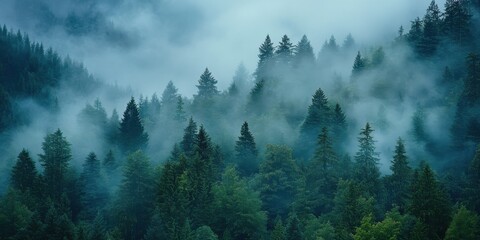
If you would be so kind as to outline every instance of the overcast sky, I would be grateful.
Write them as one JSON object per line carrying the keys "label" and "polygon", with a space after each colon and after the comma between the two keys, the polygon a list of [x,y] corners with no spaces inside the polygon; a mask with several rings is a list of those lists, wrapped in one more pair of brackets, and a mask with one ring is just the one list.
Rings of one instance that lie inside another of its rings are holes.
{"label": "overcast sky", "polygon": [[[129,85],[143,93],[149,95],[155,92],[161,93],[167,82],[171,79],[182,93],[190,97],[196,90],[195,85],[204,68],[208,67],[219,82],[219,89],[225,89],[230,82],[238,64],[243,62],[250,72],[255,71],[258,48],[268,33],[276,45],[283,34],[287,34],[294,43],[298,42],[303,34],[307,35],[317,54],[324,41],[334,34],[340,44],[348,33],[352,33],[357,43],[363,46],[381,45],[390,42],[396,34],[400,24],[408,30],[411,19],[423,15],[431,0],[344,0],[326,1],[322,0],[278,1],[255,0],[233,1],[206,0],[200,1],[191,0],[177,1],[131,0],[115,1],[111,0],[95,1],[87,0],[80,3],[75,0],[64,1],[42,0],[0,0],[5,3],[0,17],[0,21],[12,28],[27,32],[33,40],[37,40],[59,51],[61,55],[69,55],[74,59],[84,62],[89,71],[103,80],[124,86]],[[59,26],[43,31],[38,25],[46,18],[37,16],[46,9],[54,16],[64,18],[68,12],[79,12],[94,9],[112,23],[113,28],[129,36],[129,44],[124,45],[112,44],[111,38],[107,40],[89,35],[79,38],[70,36]],[[444,0],[436,3],[443,9]]]}

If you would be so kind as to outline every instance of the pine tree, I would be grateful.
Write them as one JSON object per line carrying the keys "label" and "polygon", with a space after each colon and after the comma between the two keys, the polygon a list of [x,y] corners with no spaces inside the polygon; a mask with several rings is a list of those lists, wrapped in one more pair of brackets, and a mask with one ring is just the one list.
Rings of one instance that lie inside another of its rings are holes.
{"label": "pine tree", "polygon": [[199,100],[203,100],[210,99],[218,94],[219,94],[219,92],[216,86],[217,82],[210,72],[207,67],[204,72],[200,77],[199,81],[199,85],[196,85],[198,89],[197,93],[194,97]]}
{"label": "pine tree", "polygon": [[30,191],[34,191],[38,186],[38,174],[35,165],[34,161],[30,158],[28,150],[23,149],[17,157],[17,161],[11,172],[11,184],[13,188],[22,192]]}
{"label": "pine tree", "polygon": [[153,211],[153,203],[154,199],[153,188],[153,178],[149,159],[140,151],[136,151],[128,156],[123,172],[123,175],[115,204],[114,214],[115,214],[118,228],[121,232],[123,239],[140,239],[145,235],[149,221]]}
{"label": "pine tree", "polygon": [[106,205],[108,196],[107,195],[107,190],[104,184],[104,179],[101,173],[101,165],[100,160],[98,160],[95,153],[91,152],[86,159],[83,165],[83,170],[80,177],[80,182],[82,191],[82,195],[81,200],[84,210],[83,217],[88,220],[93,220],[99,211]]}
{"label": "pine tree", "polygon": [[192,116],[189,120],[188,126],[184,129],[184,134],[183,139],[180,144],[183,151],[187,157],[189,157],[193,156],[195,148],[195,140],[197,132],[197,123],[193,120]]}
{"label": "pine tree", "polygon": [[302,240],[303,238],[303,232],[302,232],[299,220],[297,217],[298,216],[294,213],[292,213],[289,217],[287,221],[286,234],[286,240]]}
{"label": "pine tree", "polygon": [[331,141],[328,135],[328,130],[324,127],[318,137],[315,154],[309,165],[308,170],[307,183],[310,190],[311,198],[314,202],[314,212],[317,216],[323,213],[329,212],[333,207],[333,199],[336,188],[336,184],[338,181],[338,177],[336,174],[338,167],[338,160],[333,150]]}
{"label": "pine tree", "polygon": [[260,169],[260,192],[264,205],[264,209],[267,210],[270,219],[278,215],[282,217],[286,217],[288,211],[288,207],[293,203],[297,190],[298,169],[293,158],[291,149],[285,146],[277,145],[267,145],[264,160],[261,164]]}
{"label": "pine tree", "polygon": [[115,108],[112,112],[112,114],[108,122],[106,132],[106,137],[109,143],[112,144],[117,144],[118,140],[118,138],[120,135],[120,123],[119,116]]}
{"label": "pine tree", "polygon": [[137,106],[133,97],[132,97],[127,106],[120,124],[120,142],[122,149],[125,153],[129,153],[134,152],[138,150],[143,150],[146,148],[148,141],[148,135],[144,132],[144,128],[142,124]]}
{"label": "pine tree", "polygon": [[352,77],[356,77],[364,71],[365,71],[366,67],[367,67],[366,60],[366,59],[361,56],[360,52],[357,52],[357,54],[355,58],[352,70]]}
{"label": "pine tree", "polygon": [[392,171],[392,175],[388,176],[386,180],[386,184],[388,203],[386,204],[391,204],[391,206],[387,206],[388,208],[392,207],[397,206],[401,212],[405,212],[409,198],[409,186],[411,185],[412,171],[411,167],[410,167],[403,140],[399,138],[396,145],[393,159],[391,162],[390,170]]}
{"label": "pine tree", "polygon": [[355,163],[354,178],[359,184],[363,191],[367,192],[371,196],[376,196],[379,190],[380,186],[380,172],[378,166],[379,159],[378,154],[375,150],[375,142],[373,139],[372,132],[375,131],[371,128],[368,122],[365,127],[361,130],[360,135],[358,139],[359,145],[359,149],[355,156]]}
{"label": "pine tree", "polygon": [[256,82],[254,87],[252,89],[249,94],[249,97],[247,105],[247,111],[255,114],[258,115],[265,112],[266,110],[267,103],[265,98],[266,94],[265,85],[265,79],[262,78]]}
{"label": "pine tree", "polygon": [[72,157],[71,154],[70,144],[63,135],[59,128],[58,130],[46,136],[42,145],[43,154],[40,154],[40,162],[44,169],[43,174],[43,180],[45,184],[47,195],[56,201],[59,201],[61,196],[64,192],[67,185],[67,172],[69,167],[69,163]]}
{"label": "pine tree", "polygon": [[113,151],[110,149],[106,155],[103,161],[103,166],[106,170],[110,172],[114,170],[115,170],[118,165],[115,158]]}
{"label": "pine tree", "polygon": [[270,35],[267,35],[264,42],[259,48],[259,52],[258,56],[259,60],[257,66],[257,68],[254,74],[256,76],[256,80],[258,81],[264,78],[268,78],[269,77],[273,62],[272,60],[274,55],[274,47],[269,36]]}
{"label": "pine tree", "polygon": [[167,85],[162,94],[161,101],[161,105],[163,109],[163,113],[169,116],[171,116],[174,114],[175,108],[178,102],[178,96],[179,98],[178,90],[174,85],[172,81],[169,81]]}
{"label": "pine tree", "polygon": [[414,50],[415,52],[419,52],[420,44],[421,39],[422,41],[423,35],[423,25],[421,20],[417,17],[414,21],[411,22],[411,26],[407,36],[407,40],[410,45]]}
{"label": "pine tree", "polygon": [[348,50],[352,49],[355,45],[355,41],[352,35],[351,34],[350,32],[345,39],[342,46],[343,49]]}
{"label": "pine tree", "polygon": [[258,152],[255,143],[254,138],[249,130],[248,123],[245,121],[241,128],[241,134],[236,142],[235,149],[237,165],[240,173],[244,176],[250,176],[258,171],[258,162],[257,158]]}
{"label": "pine tree", "polygon": [[443,22],[443,32],[452,40],[461,45],[470,43],[471,39],[471,33],[470,28],[471,16],[468,12],[467,5],[467,1],[461,0],[446,0],[445,5],[444,15]]}
{"label": "pine tree", "polygon": [[454,240],[458,239],[467,240],[474,240],[480,238],[480,232],[478,228],[479,222],[479,217],[474,213],[468,210],[465,206],[461,206],[454,215],[449,227],[446,232],[445,240]]}
{"label": "pine tree", "polygon": [[423,35],[419,43],[419,52],[421,56],[430,56],[435,53],[438,43],[439,45],[440,37],[441,20],[440,17],[441,13],[437,5],[434,0],[432,0],[423,19]]}
{"label": "pine tree", "polygon": [[275,220],[275,224],[271,234],[270,240],[286,240],[286,231],[284,226],[280,217],[279,217]]}
{"label": "pine tree", "polygon": [[300,128],[300,134],[299,145],[298,151],[303,153],[302,156],[308,159],[312,155],[315,143],[315,140],[318,135],[323,127],[330,127],[331,119],[331,111],[328,105],[328,101],[324,94],[324,92],[319,88],[315,93],[312,98],[312,103],[308,108],[308,112],[306,117]]}
{"label": "pine tree", "polygon": [[13,109],[10,97],[8,93],[6,92],[2,86],[0,86],[0,132],[4,131],[6,129],[12,124],[14,119],[13,116]]}
{"label": "pine tree", "polygon": [[177,102],[175,115],[174,119],[179,123],[183,124],[187,119],[185,110],[184,109],[184,104],[183,100],[181,96],[178,96],[178,98]]}
{"label": "pine tree", "polygon": [[266,213],[261,210],[262,203],[258,193],[250,189],[246,181],[240,178],[234,167],[228,167],[223,174],[221,182],[215,185],[213,189],[214,197],[213,205],[214,209],[214,222],[211,226],[219,233],[229,232],[231,239],[259,239],[266,231]]}
{"label": "pine tree", "polygon": [[333,145],[337,151],[342,150],[341,146],[342,144],[341,143],[345,140],[347,133],[347,127],[346,116],[343,111],[339,104],[337,103],[333,112],[332,117],[332,129],[331,129],[333,141]]}
{"label": "pine tree", "polygon": [[293,55],[294,47],[287,35],[284,35],[275,52],[275,58],[277,59],[277,63],[288,66],[291,63]]}
{"label": "pine tree", "polygon": [[301,40],[299,42],[295,48],[294,61],[294,66],[298,68],[299,67],[312,67],[315,62],[315,55],[313,51],[313,49],[306,35],[303,35]]}
{"label": "pine tree", "polygon": [[434,174],[428,165],[424,164],[419,173],[416,174],[413,180],[411,189],[413,190],[409,208],[410,213],[419,219],[421,223],[423,223],[425,227],[425,233],[429,239],[442,239],[450,221],[450,206],[446,194],[438,183]]}

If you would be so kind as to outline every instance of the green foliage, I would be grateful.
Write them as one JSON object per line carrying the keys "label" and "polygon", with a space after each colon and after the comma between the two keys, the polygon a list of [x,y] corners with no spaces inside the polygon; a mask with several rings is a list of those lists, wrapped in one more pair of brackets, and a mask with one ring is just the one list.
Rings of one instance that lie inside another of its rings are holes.
{"label": "green foliage", "polygon": [[72,157],[71,154],[70,144],[63,135],[59,128],[58,130],[46,136],[42,145],[43,154],[40,154],[40,162],[44,169],[43,176],[42,178],[46,188],[46,195],[57,201],[60,200],[60,197],[64,192],[67,185],[67,172],[69,167],[69,163]]}
{"label": "green foliage", "polygon": [[362,190],[371,196],[375,196],[378,194],[380,187],[380,172],[378,166],[379,159],[378,154],[375,150],[375,142],[373,139],[372,132],[375,131],[371,128],[368,122],[365,127],[361,130],[360,135],[358,138],[359,145],[359,149],[355,155],[355,159],[354,180],[358,183]]}
{"label": "green foliage", "polygon": [[189,157],[193,156],[195,148],[195,140],[197,132],[197,124],[193,119],[192,116],[189,120],[188,126],[184,129],[184,133],[183,138],[180,144],[184,153]]}
{"label": "green foliage", "polygon": [[409,208],[410,213],[419,219],[422,224],[424,224],[425,229],[425,233],[429,239],[441,238],[443,237],[450,221],[450,206],[446,194],[439,184],[432,170],[428,165],[424,165],[414,176],[412,184],[412,193],[411,202]]}
{"label": "green foliage", "polygon": [[445,240],[456,240],[454,239],[471,240],[477,239],[480,237],[479,224],[479,217],[474,213],[466,209],[465,206],[461,206],[454,215],[449,227],[446,232]]}
{"label": "green foliage", "polygon": [[299,67],[312,67],[315,62],[315,55],[313,51],[313,49],[306,35],[303,35],[301,40],[300,40],[295,48],[294,61],[294,66],[298,68]]}
{"label": "green foliage", "polygon": [[370,213],[370,215],[364,217],[361,222],[361,226],[357,227],[353,238],[356,240],[371,239],[377,239],[394,240],[398,239],[398,235],[400,231],[401,223],[395,220],[388,216],[382,221],[377,223],[373,223],[373,217]]}
{"label": "green foliage", "polygon": [[84,210],[83,217],[90,220],[94,219],[98,212],[103,209],[107,202],[108,198],[107,189],[105,184],[105,180],[101,172],[101,165],[100,161],[96,157],[95,153],[91,152],[86,159],[83,165],[83,170],[80,177],[81,200]]}
{"label": "green foliage", "polygon": [[284,217],[287,215],[289,206],[293,203],[297,188],[298,170],[292,155],[292,150],[286,146],[276,145],[267,145],[266,148],[264,160],[261,164],[260,169],[260,174],[259,178],[260,184],[260,191],[264,209],[268,211],[270,219],[278,215]]}
{"label": "green foliage", "polygon": [[231,239],[260,239],[266,231],[266,216],[265,212],[261,210],[262,203],[257,192],[255,192],[248,187],[246,182],[239,177],[234,167],[228,167],[225,171],[222,177],[222,181],[214,186],[213,190],[214,196],[214,200],[212,204],[214,209],[214,224],[212,225],[216,232],[220,233],[229,232]]}
{"label": "green foliage", "polygon": [[210,227],[206,226],[201,226],[194,231],[193,235],[193,240],[218,240],[218,238],[216,234],[212,231]]}
{"label": "green foliage", "polygon": [[409,165],[408,156],[407,158],[404,142],[401,138],[399,138],[395,147],[394,156],[391,162],[390,170],[392,171],[392,175],[385,177],[385,182],[387,194],[387,207],[388,209],[397,205],[403,213],[406,209],[407,205],[410,195],[410,190],[409,188],[411,184],[412,174],[412,170]]}
{"label": "green foliage", "polygon": [[275,58],[278,64],[280,64],[283,66],[287,66],[291,63],[293,56],[294,47],[287,35],[284,35],[281,40],[275,52]]}
{"label": "green foliage", "polygon": [[294,213],[292,213],[287,220],[286,233],[286,240],[302,240],[303,238],[303,234],[299,220],[297,217],[298,216]]}
{"label": "green foliage", "polygon": [[11,176],[11,186],[16,189],[22,192],[29,191],[37,191],[39,186],[38,178],[38,174],[35,165],[34,161],[30,158],[28,150],[23,149],[17,157],[17,161],[15,165],[12,169]]}
{"label": "green foliage", "polygon": [[148,135],[144,132],[144,128],[141,121],[138,109],[133,96],[127,105],[122,118],[120,125],[120,138],[119,140],[123,151],[128,154],[132,153],[138,150],[143,150],[146,148],[148,141]]}
{"label": "green foliage", "polygon": [[364,72],[367,66],[367,60],[361,56],[360,52],[357,52],[357,54],[354,61],[352,69],[352,77],[356,77],[360,75],[363,71]]}
{"label": "green foliage", "polygon": [[274,47],[269,36],[270,35],[267,35],[264,42],[259,48],[259,52],[258,56],[259,60],[258,63],[257,68],[254,74],[255,74],[257,82],[262,79],[269,76],[272,67],[273,61],[272,61],[274,54]]}
{"label": "green foliage", "polygon": [[250,176],[258,171],[258,161],[257,157],[258,153],[255,142],[254,138],[249,129],[247,121],[246,123],[245,121],[241,128],[241,134],[236,142],[235,147],[236,162],[240,173],[244,176]]}
{"label": "green foliage", "polygon": [[274,228],[272,229],[270,239],[273,240],[286,240],[286,230],[282,223],[281,218],[278,217],[275,222]]}
{"label": "green foliage", "polygon": [[475,155],[472,161],[471,162],[469,167],[467,177],[468,175],[468,185],[466,190],[467,196],[467,200],[472,209],[476,211],[478,213],[480,213],[480,189],[477,187],[480,186],[480,145],[478,145],[477,148]]}

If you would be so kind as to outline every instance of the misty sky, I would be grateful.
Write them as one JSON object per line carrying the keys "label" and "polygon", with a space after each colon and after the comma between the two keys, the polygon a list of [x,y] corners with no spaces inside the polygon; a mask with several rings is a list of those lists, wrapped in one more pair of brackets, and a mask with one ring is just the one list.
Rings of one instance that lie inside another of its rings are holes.
{"label": "misty sky", "polygon": [[[397,34],[398,27],[402,25],[408,30],[410,21],[418,16],[422,16],[431,0],[353,0],[317,1],[313,0],[291,1],[260,1],[256,0],[232,1],[207,0],[201,1],[187,0],[181,1],[165,0],[161,1],[147,0],[136,1],[130,0],[114,1],[110,0],[96,1],[87,0],[81,3],[75,0],[64,1],[46,0],[0,0],[4,3],[0,15],[0,22],[12,28],[27,32],[33,40],[42,42],[47,46],[51,46],[62,55],[69,55],[74,59],[84,62],[89,71],[103,80],[123,86],[130,85],[141,93],[149,95],[155,92],[161,93],[169,80],[173,81],[181,93],[190,96],[196,91],[195,86],[204,68],[208,67],[219,82],[219,89],[223,90],[228,86],[239,63],[243,62],[249,71],[253,72],[256,66],[258,50],[266,35],[270,35],[276,45],[283,34],[287,34],[295,44],[303,34],[307,34],[317,54],[323,44],[333,33],[340,44],[348,33],[352,33],[357,43],[366,46],[386,44]],[[58,18],[65,18],[68,12],[92,11],[100,14],[108,22],[107,27],[118,31],[127,44],[116,44],[111,38],[106,40],[98,37],[96,33],[88,34],[80,37],[68,35],[61,27],[40,28],[45,24],[45,11]],[[443,8],[444,1],[437,1],[438,5]]]}

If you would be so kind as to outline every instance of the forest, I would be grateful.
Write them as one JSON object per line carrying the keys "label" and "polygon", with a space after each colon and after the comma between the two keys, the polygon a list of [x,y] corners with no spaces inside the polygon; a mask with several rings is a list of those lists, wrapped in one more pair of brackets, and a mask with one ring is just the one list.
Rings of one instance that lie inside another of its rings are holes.
{"label": "forest", "polygon": [[[191,82],[196,91],[192,96],[182,95],[174,80],[168,82],[163,90],[150,95],[134,90],[135,83],[128,87],[108,83],[92,74],[81,62],[31,39],[27,33],[2,25],[0,32],[0,239],[106,240],[115,239],[235,240],[248,239],[305,240],[480,239],[480,0],[446,0],[443,7],[432,0],[423,14],[398,28],[396,37],[381,44],[368,45],[358,42],[351,33],[340,41],[333,35],[326,39],[317,54],[306,34],[295,42],[286,34],[274,41],[267,32],[259,42],[256,68],[250,73],[244,64],[239,64],[227,89],[219,89],[213,66],[207,66]],[[46,26],[61,28],[74,37],[94,34],[125,48],[135,42],[98,12],[89,15],[72,13],[63,18],[54,15]]]}

